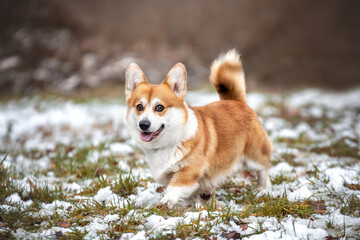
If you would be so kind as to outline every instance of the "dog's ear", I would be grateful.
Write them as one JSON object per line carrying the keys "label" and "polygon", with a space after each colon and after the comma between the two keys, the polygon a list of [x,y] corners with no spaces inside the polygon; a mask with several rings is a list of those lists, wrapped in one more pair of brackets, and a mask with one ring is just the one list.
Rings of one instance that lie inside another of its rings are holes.
{"label": "dog's ear", "polygon": [[143,72],[140,67],[136,64],[135,63],[131,63],[127,68],[125,76],[126,80],[125,87],[125,91],[126,99],[129,99],[131,95],[131,93],[135,90],[138,85],[145,82],[146,83],[148,83],[146,78]]}
{"label": "dog's ear", "polygon": [[164,83],[169,85],[172,90],[179,98],[184,99],[187,91],[187,74],[185,66],[181,63],[178,63],[172,67],[164,81]]}

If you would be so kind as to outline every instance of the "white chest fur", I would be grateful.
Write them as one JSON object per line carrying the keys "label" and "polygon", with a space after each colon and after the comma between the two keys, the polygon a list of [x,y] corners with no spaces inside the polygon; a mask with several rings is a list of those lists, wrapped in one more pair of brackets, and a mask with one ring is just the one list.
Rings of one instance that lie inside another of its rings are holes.
{"label": "white chest fur", "polygon": [[183,152],[176,146],[172,147],[162,148],[157,150],[151,149],[153,150],[145,150],[146,160],[150,166],[152,174],[156,181],[164,185],[168,184],[167,174],[171,172],[177,172],[181,167],[179,162],[183,157]]}
{"label": "white chest fur", "polygon": [[150,166],[153,175],[156,181],[167,186],[168,182],[167,175],[170,172],[176,172],[186,164],[184,161],[180,162],[188,151],[188,149],[183,149],[181,145],[182,142],[186,141],[195,136],[197,129],[198,124],[197,119],[194,112],[185,103],[186,109],[188,113],[188,119],[181,132],[182,132],[179,143],[170,146],[164,147],[157,149],[144,149],[146,160]]}

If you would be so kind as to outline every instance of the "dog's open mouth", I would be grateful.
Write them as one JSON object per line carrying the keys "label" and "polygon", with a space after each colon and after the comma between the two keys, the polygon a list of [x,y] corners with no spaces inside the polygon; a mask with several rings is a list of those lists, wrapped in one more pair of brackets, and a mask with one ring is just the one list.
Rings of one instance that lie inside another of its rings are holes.
{"label": "dog's open mouth", "polygon": [[141,132],[140,135],[140,139],[145,142],[149,142],[156,138],[161,132],[164,128],[164,127],[163,123],[160,128],[157,131],[153,132]]}

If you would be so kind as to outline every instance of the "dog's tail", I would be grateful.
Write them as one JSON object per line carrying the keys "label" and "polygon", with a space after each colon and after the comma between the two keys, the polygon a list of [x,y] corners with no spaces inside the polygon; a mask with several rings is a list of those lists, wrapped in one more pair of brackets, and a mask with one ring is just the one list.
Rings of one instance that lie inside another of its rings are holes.
{"label": "dog's tail", "polygon": [[221,100],[233,100],[242,102],[246,103],[246,95],[245,78],[239,53],[234,49],[233,49],[221,55],[212,63],[210,77],[210,81],[213,86],[218,93]]}

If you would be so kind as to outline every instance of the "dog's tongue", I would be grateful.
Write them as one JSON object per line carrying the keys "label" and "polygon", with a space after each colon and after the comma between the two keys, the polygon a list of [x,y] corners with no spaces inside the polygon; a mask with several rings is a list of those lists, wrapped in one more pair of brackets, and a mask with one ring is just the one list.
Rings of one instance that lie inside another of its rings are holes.
{"label": "dog's tongue", "polygon": [[154,133],[152,132],[141,132],[140,135],[141,140],[147,142],[151,141],[153,137]]}

